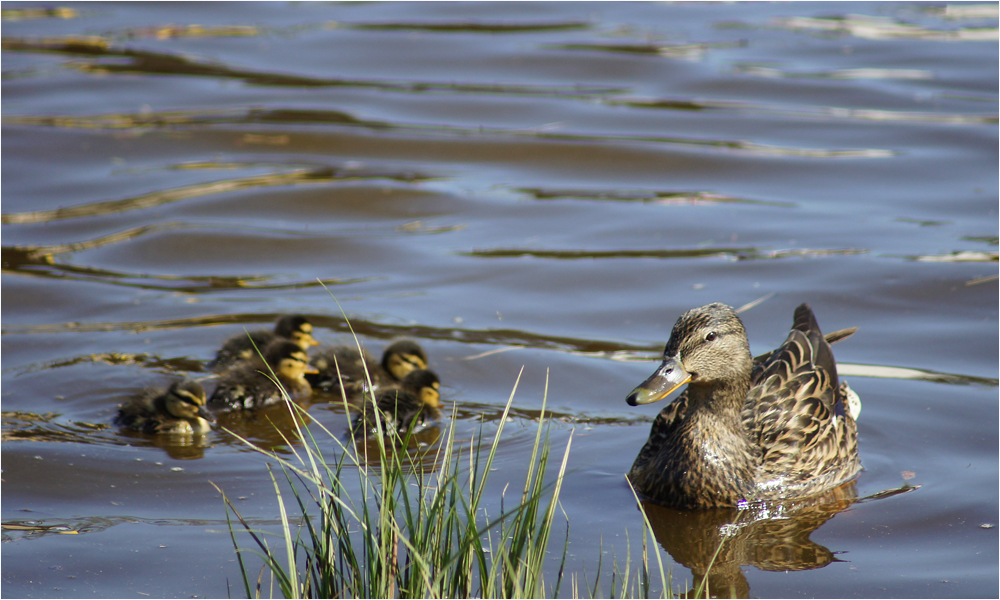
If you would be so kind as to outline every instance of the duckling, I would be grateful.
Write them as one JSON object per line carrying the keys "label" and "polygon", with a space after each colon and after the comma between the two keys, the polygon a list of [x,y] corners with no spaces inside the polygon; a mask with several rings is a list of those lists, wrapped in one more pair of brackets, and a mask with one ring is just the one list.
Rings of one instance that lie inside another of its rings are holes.
{"label": "duckling", "polygon": [[214,416],[206,410],[206,393],[200,384],[192,380],[185,379],[172,383],[166,390],[158,389],[145,390],[119,406],[115,424],[124,428],[150,434],[191,434],[207,432],[210,428],[209,423],[215,421]]}
{"label": "duckling", "polygon": [[425,369],[428,365],[427,355],[418,344],[410,340],[400,340],[388,346],[383,352],[381,363],[377,363],[366,351],[362,350],[360,354],[356,348],[344,346],[332,347],[322,350],[312,359],[311,364],[319,370],[319,374],[311,377],[310,382],[318,389],[339,393],[339,389],[334,385],[338,380],[338,368],[341,383],[347,396],[356,398],[364,393],[367,387],[366,368],[375,388],[399,384],[411,371]]}
{"label": "duckling", "polygon": [[252,361],[245,361],[234,365],[219,376],[219,383],[209,399],[209,405],[218,410],[253,409],[282,401],[281,389],[269,378],[274,375],[292,399],[296,399],[309,396],[312,392],[310,384],[303,376],[307,373],[315,373],[316,369],[308,365],[306,352],[296,343],[285,340],[274,340],[264,350],[265,366]]}
{"label": "duckling", "polygon": [[381,413],[383,431],[395,430],[401,434],[406,433],[414,423],[422,423],[428,414],[435,418],[441,406],[439,378],[430,370],[422,369],[412,371],[404,377],[399,386],[384,390],[379,393],[374,404],[369,400],[365,404],[364,410],[355,417],[352,427],[355,433],[370,433],[376,431],[375,414],[376,407]]}
{"label": "duckling", "polygon": [[227,340],[217,353],[216,358],[207,365],[210,369],[217,372],[222,372],[238,362],[250,359],[259,358],[258,351],[262,351],[267,345],[275,340],[289,340],[297,344],[303,351],[307,351],[310,347],[320,344],[312,336],[313,326],[306,318],[300,315],[287,315],[278,319],[273,331],[263,330],[258,330],[236,335]]}
{"label": "duckling", "polygon": [[[793,329],[779,349],[752,360],[744,326],[733,309],[719,302],[687,311],[675,323],[658,369],[626,397],[632,406],[658,401],[686,383],[687,389],[656,416],[648,439],[627,475],[636,489],[654,502],[680,508],[701,508],[742,505],[746,502],[791,499],[821,493],[856,477],[861,467],[858,453],[856,420],[861,402],[850,388],[838,382],[837,369],[829,343],[823,336],[808,303],[795,309]],[[842,330],[840,340],[854,330]]]}

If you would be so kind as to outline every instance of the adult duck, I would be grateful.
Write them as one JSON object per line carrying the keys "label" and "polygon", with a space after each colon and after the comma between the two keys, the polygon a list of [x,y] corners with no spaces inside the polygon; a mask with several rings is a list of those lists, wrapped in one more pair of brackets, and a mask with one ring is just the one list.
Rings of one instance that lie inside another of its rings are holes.
{"label": "adult duck", "polygon": [[[840,385],[829,341],[823,336],[808,303],[795,309],[793,328],[780,348],[753,360],[743,324],[732,307],[717,303],[687,311],[676,321],[658,369],[626,397],[631,406],[658,401],[686,383],[687,389],[656,416],[649,437],[627,475],[637,491],[657,503],[682,508],[740,506],[747,502],[780,500],[815,495],[856,477],[861,467],[858,453],[856,420],[861,403],[845,383]],[[829,338],[842,339],[853,333],[854,329],[835,332]]]}

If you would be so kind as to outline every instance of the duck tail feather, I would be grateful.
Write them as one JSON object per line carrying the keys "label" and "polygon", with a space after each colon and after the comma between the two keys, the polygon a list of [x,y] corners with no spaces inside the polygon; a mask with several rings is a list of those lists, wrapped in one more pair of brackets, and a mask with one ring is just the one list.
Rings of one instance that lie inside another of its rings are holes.
{"label": "duck tail feather", "polygon": [[794,314],[793,328],[807,334],[813,331],[819,332],[820,330],[812,310],[808,303],[803,303],[796,308]]}
{"label": "duck tail feather", "polygon": [[844,340],[851,336],[860,328],[856,326],[839,330],[826,334],[825,338],[830,345]]}

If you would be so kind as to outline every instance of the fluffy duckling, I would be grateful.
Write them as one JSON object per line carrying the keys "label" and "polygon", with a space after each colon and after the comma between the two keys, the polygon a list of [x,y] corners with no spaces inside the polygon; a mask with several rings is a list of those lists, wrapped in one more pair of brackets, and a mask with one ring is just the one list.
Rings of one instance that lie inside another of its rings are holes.
{"label": "fluffy duckling", "polygon": [[265,366],[253,361],[245,361],[234,365],[219,376],[219,383],[209,399],[209,405],[218,410],[236,410],[257,408],[282,401],[281,389],[271,380],[272,372],[293,400],[311,395],[311,386],[303,375],[317,371],[308,365],[306,352],[297,344],[286,340],[275,340],[264,349]]}
{"label": "fluffy duckling", "polygon": [[207,432],[210,428],[209,423],[215,421],[214,416],[206,410],[206,394],[201,385],[195,381],[185,379],[171,384],[167,390],[157,389],[145,390],[120,406],[115,421],[117,426],[149,434],[191,434]]}
{"label": "fluffy duckling", "polygon": [[364,410],[355,417],[352,427],[355,433],[370,433],[376,431],[375,416],[373,412],[377,409],[381,414],[383,432],[394,430],[404,435],[414,423],[422,423],[428,414],[436,417],[441,406],[440,397],[440,384],[437,376],[430,370],[422,369],[412,371],[404,377],[399,386],[379,392],[374,406],[370,400],[365,403]]}
{"label": "fluffy duckling", "polygon": [[310,378],[310,382],[318,389],[336,393],[340,392],[335,384],[338,380],[338,367],[341,383],[347,396],[356,398],[364,393],[367,388],[366,368],[375,388],[397,385],[411,372],[427,368],[428,362],[426,354],[418,344],[410,340],[398,340],[384,350],[380,364],[376,362],[364,349],[359,355],[357,348],[345,346],[332,347],[320,351],[310,362],[320,372]]}
{"label": "fluffy duckling", "polygon": [[300,315],[287,315],[278,319],[273,331],[263,330],[257,330],[236,335],[227,340],[219,350],[214,360],[209,363],[209,368],[217,372],[222,372],[238,362],[250,359],[259,358],[258,350],[262,351],[267,345],[276,340],[286,340],[294,342],[305,352],[311,347],[320,344],[312,337],[313,327],[306,318]]}
{"label": "fluffy duckling", "polygon": [[[663,354],[663,361],[656,371],[627,396],[630,406],[658,401],[686,383],[688,388],[656,417],[648,439],[627,475],[638,491],[658,503],[681,508],[736,507],[746,502],[789,499],[819,494],[856,477],[861,467],[858,453],[856,420],[861,406],[856,394],[838,380],[836,365],[828,340],[824,338],[808,303],[795,309],[793,328],[782,346],[755,361],[750,353],[744,325],[731,307],[717,303],[690,310],[677,320]],[[841,339],[854,331],[842,330]]]}

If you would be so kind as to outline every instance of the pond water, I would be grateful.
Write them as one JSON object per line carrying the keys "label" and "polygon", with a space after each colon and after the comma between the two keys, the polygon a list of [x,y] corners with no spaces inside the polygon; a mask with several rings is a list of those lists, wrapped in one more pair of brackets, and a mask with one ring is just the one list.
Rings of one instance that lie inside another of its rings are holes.
{"label": "pond water", "polygon": [[[491,481],[494,508],[505,483],[522,483],[547,378],[552,448],[573,444],[561,502],[569,521],[569,570],[592,580],[602,551],[605,595],[611,559],[638,558],[643,524],[624,476],[662,405],[627,407],[624,396],[650,373],[677,315],[716,300],[737,307],[762,300],[742,313],[755,355],[784,341],[795,305],[810,302],[824,331],[860,326],[855,336],[834,346],[841,372],[865,403],[859,426],[863,471],[854,485],[793,520],[748,524],[723,553],[715,575],[740,594],[764,597],[996,597],[998,593],[998,17],[996,4],[340,3],[35,4],[3,3],[2,319],[3,594],[12,597],[201,597],[243,593],[222,502],[210,480],[234,499],[243,515],[268,528],[279,512],[263,457],[220,428],[185,446],[112,428],[116,406],[131,394],[181,375],[207,377],[204,365],[225,338],[292,312],[307,315],[323,343],[349,342],[342,307],[364,345],[376,353],[392,338],[415,338],[431,358],[460,439],[491,428],[524,367]],[[732,516],[649,509],[677,589],[687,589]],[[257,444],[282,451],[280,415],[273,411],[228,423]],[[344,411],[320,399],[309,408],[312,420],[340,434],[348,428]],[[852,505],[850,501],[907,484],[919,490]]]}

